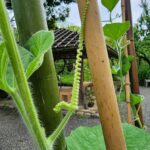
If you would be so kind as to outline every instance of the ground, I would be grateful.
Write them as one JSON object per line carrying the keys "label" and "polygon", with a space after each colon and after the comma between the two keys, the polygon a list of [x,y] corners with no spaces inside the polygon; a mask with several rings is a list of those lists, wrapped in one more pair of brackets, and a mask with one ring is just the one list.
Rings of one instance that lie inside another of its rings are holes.
{"label": "ground", "polygon": [[[15,109],[11,108],[3,107],[4,108],[0,108],[0,150],[36,150],[33,145],[32,139],[30,137],[18,113]],[[75,114],[70,120],[65,129],[65,135],[67,136],[70,134],[71,130],[77,127],[82,125],[85,126],[90,126],[95,125],[99,123],[99,121],[98,117],[76,116]],[[150,88],[141,87],[140,89],[142,94],[145,96],[145,99],[143,103],[143,111],[145,124],[150,130]]]}
{"label": "ground", "polygon": [[142,87],[141,89],[140,87],[141,94],[143,94],[145,98],[142,105],[143,107],[143,112],[144,116],[142,117],[144,117],[144,121],[146,126],[149,131],[150,131],[150,88],[148,88]]}

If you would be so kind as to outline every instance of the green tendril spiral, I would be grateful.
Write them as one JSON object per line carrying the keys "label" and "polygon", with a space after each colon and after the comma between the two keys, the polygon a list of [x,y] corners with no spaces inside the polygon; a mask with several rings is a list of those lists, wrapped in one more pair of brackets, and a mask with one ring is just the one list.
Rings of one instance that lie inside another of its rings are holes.
{"label": "green tendril spiral", "polygon": [[55,112],[59,112],[62,109],[71,110],[73,111],[78,108],[78,104],[79,92],[80,82],[81,70],[81,66],[83,65],[81,65],[83,53],[83,45],[85,29],[86,20],[86,16],[87,14],[90,1],[91,0],[86,0],[86,2],[82,15],[82,20],[81,29],[79,37],[79,44],[78,46],[76,59],[75,70],[73,85],[72,92],[71,103],[61,102],[56,105],[54,109]]}
{"label": "green tendril spiral", "polygon": [[57,112],[62,111],[60,110],[64,109],[68,111],[67,113],[57,128],[48,139],[48,141],[52,142],[55,141],[55,140],[64,128],[65,126],[72,114],[78,107],[79,90],[80,84],[81,68],[81,64],[83,52],[83,44],[85,29],[86,17],[88,9],[90,2],[90,0],[86,0],[86,2],[82,15],[82,20],[81,29],[79,37],[79,46],[78,46],[76,59],[75,70],[73,86],[72,92],[71,103],[68,103],[63,101],[59,103],[55,106],[54,111]]}

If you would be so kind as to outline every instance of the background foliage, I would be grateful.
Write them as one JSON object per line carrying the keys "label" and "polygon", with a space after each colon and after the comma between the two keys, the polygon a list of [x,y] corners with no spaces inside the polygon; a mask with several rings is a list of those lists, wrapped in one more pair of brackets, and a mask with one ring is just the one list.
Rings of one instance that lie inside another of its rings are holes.
{"label": "background foliage", "polygon": [[150,70],[149,72],[150,66],[150,8],[147,0],[141,0],[141,5],[140,5],[143,10],[143,11],[139,19],[138,18],[138,23],[136,24],[134,28],[135,46],[139,62],[139,76],[140,84],[143,85],[144,83],[144,79],[150,79]]}
{"label": "background foliage", "polygon": [[49,29],[54,29],[56,26],[56,22],[59,21],[65,21],[65,20],[69,15],[70,10],[69,7],[63,5],[65,4],[69,4],[73,2],[75,2],[75,0],[46,0],[44,4],[46,10],[47,16],[47,21]]}
{"label": "background foliage", "polygon": [[[46,12],[47,16],[46,17],[49,29],[53,29],[57,26],[56,22],[60,21],[64,22],[65,20],[69,15],[70,10],[68,6],[65,4],[69,4],[77,1],[75,0],[44,0],[44,5]],[[6,5],[8,9],[12,9],[11,0],[4,0],[6,1]]]}

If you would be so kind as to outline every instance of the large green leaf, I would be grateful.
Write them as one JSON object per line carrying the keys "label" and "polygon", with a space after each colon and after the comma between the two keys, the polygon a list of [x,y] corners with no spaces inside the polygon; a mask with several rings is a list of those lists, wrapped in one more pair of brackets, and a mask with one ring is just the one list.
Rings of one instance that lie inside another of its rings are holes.
{"label": "large green leaf", "polygon": [[34,34],[32,36],[27,42],[25,45],[25,47],[29,50],[30,50],[31,53],[34,54],[35,57],[41,55],[42,52],[42,54],[44,53],[50,48],[51,48],[52,45],[54,41],[54,36],[52,31],[46,31],[42,30],[38,32],[37,32]]}
{"label": "large green leaf", "polygon": [[[27,78],[29,78],[32,74],[33,72],[39,68],[43,61],[44,54],[46,53],[49,48],[51,48],[54,38],[52,32],[46,31],[40,31],[36,33],[29,39],[29,40],[26,45],[26,47],[30,49],[30,51],[20,46],[18,46],[20,54],[24,69],[26,73]],[[8,92],[8,87],[15,88],[15,78],[13,70],[7,54],[5,44],[6,43],[2,42],[0,44],[0,89],[4,90],[7,92]]]}
{"label": "large green leaf", "polygon": [[117,98],[118,102],[122,102],[126,100],[126,95],[125,91],[123,91],[119,94],[117,94]]}
{"label": "large green leaf", "polygon": [[113,65],[111,69],[113,75],[119,74],[118,73],[118,72],[120,69],[119,65]]}
{"label": "large green leaf", "polygon": [[[26,71],[29,65],[33,59],[33,57],[32,53],[29,52],[29,51],[22,47],[18,45],[18,47],[22,63],[25,71]],[[5,65],[6,70],[6,74],[4,74],[4,75],[6,79],[7,84],[12,88],[15,88],[16,84],[15,86],[15,77],[12,66],[10,62],[10,60],[7,65],[6,67]]]}
{"label": "large green leaf", "polygon": [[[5,59],[7,59],[7,63],[6,64],[6,60],[3,59],[2,61],[5,63],[5,67],[3,64],[3,68],[5,68],[5,74],[3,70],[3,83],[4,85],[8,84],[11,88],[15,88],[15,77],[12,66],[8,58],[7,54],[6,56],[7,56]],[[29,65],[33,59],[33,57],[32,53],[29,52],[29,51],[22,47],[18,45],[19,52],[21,57],[22,65],[23,63],[24,70],[28,70],[27,69]],[[4,53],[6,53],[6,48],[5,51]]]}
{"label": "large green leaf", "polygon": [[19,44],[18,47],[21,58],[22,63],[25,71],[26,71],[30,63],[33,61],[34,57],[32,53],[28,50],[23,47],[22,48]]}
{"label": "large green leaf", "polygon": [[111,47],[111,48],[115,50],[116,48],[116,43],[115,45],[116,42],[110,38],[106,36],[105,35],[105,40],[107,45]]}
{"label": "large green leaf", "polygon": [[[36,33],[29,39],[29,40],[26,45],[27,49],[28,48],[30,49],[28,50],[18,45],[19,52],[26,76],[28,79],[33,73],[33,72],[39,68],[43,61],[44,55],[51,47],[53,43],[54,39],[53,33],[48,31],[40,31]],[[7,54],[5,44],[6,43],[2,42],[0,44],[0,87],[1,89],[6,90],[7,86],[12,87],[10,88],[15,88],[15,78],[13,70]]]}
{"label": "large green leaf", "polygon": [[[2,42],[0,44],[0,88],[4,90],[6,90],[7,86],[10,86],[12,88],[14,87],[15,79],[13,70],[10,62],[8,57],[6,49],[5,44],[6,43]],[[27,69],[27,67],[29,63],[30,62],[28,58],[31,54],[30,52],[19,46],[18,46],[20,50],[19,51],[21,55],[21,59],[23,63],[25,69],[26,67]]]}
{"label": "large green leaf", "polygon": [[131,61],[134,59],[132,58],[134,57],[130,56],[123,55],[122,58],[122,71],[123,75],[126,75],[129,70],[131,66]]}
{"label": "large green leaf", "polygon": [[67,144],[68,150],[104,150],[106,149],[104,144],[104,140],[102,132],[102,128],[101,130],[100,126],[96,126],[94,127],[81,127],[77,128],[74,132],[73,130],[71,134],[67,139]]}
{"label": "large green leaf", "polygon": [[6,75],[8,63],[8,58],[5,47],[5,43],[4,42],[0,42],[0,89],[5,90],[6,90],[6,82],[7,84],[6,79]]}
{"label": "large green leaf", "polygon": [[103,28],[105,36],[112,40],[117,41],[118,40],[126,33],[130,26],[130,23],[129,22],[126,22],[122,23],[116,23],[106,24]]}
{"label": "large green leaf", "polygon": [[5,76],[7,84],[12,88],[15,88],[15,78],[12,66],[10,62],[10,60],[7,66],[7,71]]}
{"label": "large green leaf", "polygon": [[49,31],[40,31],[36,33],[27,41],[26,45],[25,43],[25,48],[29,50],[33,55],[33,59],[29,64],[27,68],[26,73],[27,78],[29,78],[33,73],[35,71],[40,67],[43,62],[45,52],[46,53],[50,48],[51,50],[52,45],[54,41],[54,37],[53,32]]}
{"label": "large green leaf", "polygon": [[144,99],[144,96],[142,95],[136,94],[132,94],[131,92],[130,97],[131,101],[131,105],[134,106],[137,104],[141,103]]}
{"label": "large green leaf", "polygon": [[[101,126],[97,125],[99,126],[89,127],[80,127],[73,131],[70,136],[66,138],[68,149],[69,150],[106,150],[105,143],[104,145],[104,140],[102,131]],[[143,129],[136,128],[135,126],[127,124],[123,124],[123,129],[127,147],[127,150],[150,150],[150,134],[148,133]]]}
{"label": "large green leaf", "polygon": [[6,51],[4,42],[1,42],[0,45],[0,78],[3,79],[4,75],[6,72],[6,67],[8,63],[8,59]]}
{"label": "large green leaf", "polygon": [[101,0],[103,5],[111,12],[114,8],[118,2],[120,0]]}

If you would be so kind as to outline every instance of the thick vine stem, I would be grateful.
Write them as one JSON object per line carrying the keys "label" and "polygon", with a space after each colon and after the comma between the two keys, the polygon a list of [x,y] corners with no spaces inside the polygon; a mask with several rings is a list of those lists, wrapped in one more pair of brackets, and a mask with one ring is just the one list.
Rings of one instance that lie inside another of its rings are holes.
{"label": "thick vine stem", "polygon": [[58,127],[49,138],[49,139],[51,142],[55,140],[65,126],[68,120],[71,116],[74,111],[78,108],[78,104],[79,90],[80,79],[81,71],[81,59],[83,52],[82,54],[83,47],[84,33],[86,20],[86,16],[88,11],[88,9],[90,2],[89,0],[86,0],[86,2],[82,15],[82,21],[80,34],[79,39],[79,46],[77,50],[76,63],[75,68],[75,72],[73,86],[71,101],[71,103],[70,104],[65,102],[61,102],[56,105],[54,109],[54,111],[58,112],[62,110],[62,109],[66,109],[68,111],[66,115]]}
{"label": "thick vine stem", "polygon": [[48,145],[48,143],[46,143],[46,137],[43,128],[41,127],[37,112],[35,106],[34,106],[32,98],[25,74],[23,69],[23,65],[22,65],[17,46],[13,32],[9,22],[7,13],[4,2],[3,0],[0,0],[0,17],[1,15],[0,25],[3,37],[4,38],[7,51],[15,76],[15,77],[19,91],[21,98],[23,101],[23,103],[22,104],[26,112],[28,118],[29,119],[24,118],[25,120],[28,127],[28,121],[26,121],[27,119],[31,124],[31,130],[32,130],[34,134],[33,136],[35,137],[38,147],[42,150],[46,150]]}

